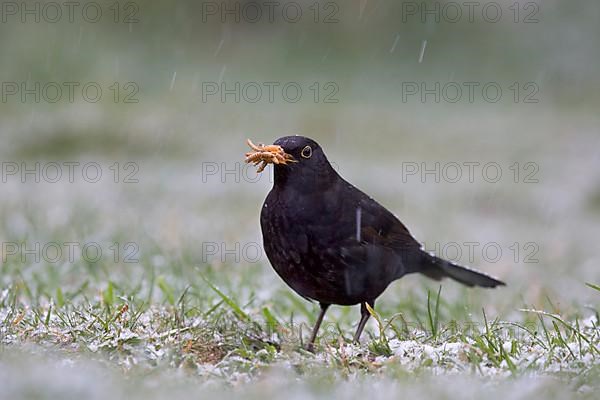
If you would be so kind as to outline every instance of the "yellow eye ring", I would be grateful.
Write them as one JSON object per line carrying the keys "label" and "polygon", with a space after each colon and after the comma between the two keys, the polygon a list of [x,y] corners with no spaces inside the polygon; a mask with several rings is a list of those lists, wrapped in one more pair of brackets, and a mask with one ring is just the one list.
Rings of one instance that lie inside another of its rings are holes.
{"label": "yellow eye ring", "polygon": [[311,157],[312,155],[312,149],[310,146],[306,146],[302,149],[301,154],[302,157],[307,159]]}

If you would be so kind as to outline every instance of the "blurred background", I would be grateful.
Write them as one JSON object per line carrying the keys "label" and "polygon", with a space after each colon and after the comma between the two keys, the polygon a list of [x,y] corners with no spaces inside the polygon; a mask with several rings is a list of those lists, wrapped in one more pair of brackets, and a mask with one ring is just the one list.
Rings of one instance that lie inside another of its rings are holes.
{"label": "blurred background", "polygon": [[[599,281],[597,239],[600,235],[600,83],[599,8],[596,1],[484,1],[471,6],[447,1],[402,2],[369,0],[252,2],[240,1],[86,2],[72,6],[43,2],[2,2],[0,32],[2,99],[0,115],[2,178],[0,185],[0,240],[19,247],[4,246],[0,282],[5,288],[22,279],[33,288],[32,303],[53,297],[59,286],[64,293],[98,293],[110,280],[161,302],[161,293],[151,289],[157,275],[180,293],[201,271],[233,293],[245,276],[253,276],[253,293],[236,292],[240,298],[266,302],[289,291],[272,271],[262,251],[258,214],[272,181],[270,168],[260,175],[242,163],[246,137],[267,144],[284,135],[302,134],[318,141],[341,174],[394,212],[429,250],[496,275],[508,283],[506,290],[468,292],[454,285],[445,285],[444,294],[462,297],[475,310],[484,305],[508,318],[522,305],[543,305],[549,295],[562,307],[587,304],[595,296],[583,283]],[[105,254],[98,262],[76,253],[75,259],[55,261],[42,251],[46,243],[98,243]],[[393,285],[381,299],[382,312],[396,312],[412,291],[423,297],[424,278],[409,277]],[[24,256],[23,242],[42,257]]]}

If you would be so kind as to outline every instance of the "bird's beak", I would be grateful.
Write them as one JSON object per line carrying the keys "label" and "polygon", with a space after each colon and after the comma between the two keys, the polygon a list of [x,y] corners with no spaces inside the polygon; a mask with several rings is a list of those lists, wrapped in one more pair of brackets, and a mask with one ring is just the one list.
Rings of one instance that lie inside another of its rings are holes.
{"label": "bird's beak", "polygon": [[245,154],[245,163],[252,163],[255,165],[260,165],[256,172],[261,173],[268,164],[280,164],[285,165],[289,163],[297,162],[291,154],[286,153],[280,145],[266,145],[260,144],[256,145],[249,139],[247,139],[247,143],[251,150]]}

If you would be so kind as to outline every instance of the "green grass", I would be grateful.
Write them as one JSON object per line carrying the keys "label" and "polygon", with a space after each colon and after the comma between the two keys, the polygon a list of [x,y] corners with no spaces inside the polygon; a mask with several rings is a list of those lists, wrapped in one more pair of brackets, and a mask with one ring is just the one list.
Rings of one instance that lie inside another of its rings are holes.
{"label": "green grass", "polygon": [[[337,321],[335,329],[322,329],[316,355],[303,351],[302,344],[314,319],[308,307],[305,311],[310,317],[299,323],[288,314],[297,304],[280,286],[269,301],[258,301],[254,292],[267,266],[246,267],[252,269],[233,291],[226,277],[220,276],[220,283],[212,282],[208,276],[216,276],[215,267],[207,266],[194,282],[169,284],[161,275],[155,280],[152,298],[131,288],[132,283],[122,285],[101,279],[71,291],[64,291],[58,287],[52,291],[40,283],[16,279],[2,291],[0,299],[1,342],[3,347],[3,360],[18,354],[21,359],[36,359],[44,354],[99,362],[114,372],[116,367],[126,376],[152,375],[162,371],[181,370],[188,379],[234,386],[234,380],[258,381],[273,368],[291,370],[292,376],[322,381],[371,376],[378,379],[404,380],[409,376],[451,375],[459,373],[470,378],[495,381],[509,377],[520,379],[531,376],[550,377],[566,383],[574,390],[588,386],[597,389],[597,361],[599,357],[600,331],[595,318],[584,320],[575,315],[565,315],[523,308],[523,319],[507,322],[482,310],[479,316],[459,315],[444,303],[440,288],[434,299],[424,287],[414,289],[414,301],[426,300],[426,326],[408,323],[401,314],[386,317],[370,308],[377,334],[365,335],[360,346],[350,342],[353,319],[345,315]],[[530,313],[539,318],[536,326],[526,322]]]}

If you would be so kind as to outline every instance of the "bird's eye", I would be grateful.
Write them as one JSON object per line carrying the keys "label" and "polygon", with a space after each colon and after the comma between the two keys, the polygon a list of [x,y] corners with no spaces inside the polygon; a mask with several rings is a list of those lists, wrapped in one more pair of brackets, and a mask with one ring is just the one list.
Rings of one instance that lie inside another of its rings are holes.
{"label": "bird's eye", "polygon": [[301,154],[302,157],[307,159],[311,157],[312,155],[312,149],[310,146],[306,146],[302,149]]}

